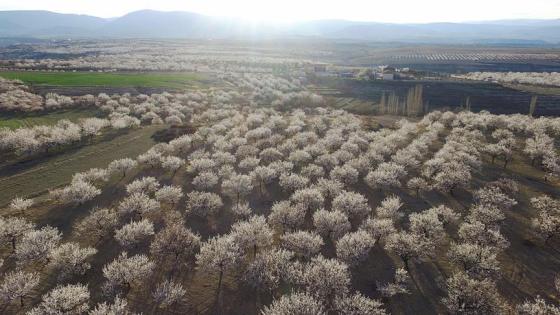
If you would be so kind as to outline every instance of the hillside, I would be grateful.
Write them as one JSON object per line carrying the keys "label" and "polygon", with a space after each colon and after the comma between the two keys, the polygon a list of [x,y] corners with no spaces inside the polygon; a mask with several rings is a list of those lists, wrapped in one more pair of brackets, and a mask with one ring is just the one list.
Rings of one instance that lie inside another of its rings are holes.
{"label": "hillside", "polygon": [[310,36],[315,37],[374,41],[437,42],[504,42],[529,41],[533,43],[560,43],[560,20],[513,20],[460,23],[397,24],[338,20],[320,20],[278,25],[264,22],[255,24],[232,18],[212,17],[190,12],[168,12],[145,10],[130,13],[118,18],[106,19],[86,15],[62,14],[45,11],[0,11],[0,37],[41,37],[52,38],[69,37],[80,38],[87,37],[134,38],[212,38],[216,39],[258,37],[295,37]]}

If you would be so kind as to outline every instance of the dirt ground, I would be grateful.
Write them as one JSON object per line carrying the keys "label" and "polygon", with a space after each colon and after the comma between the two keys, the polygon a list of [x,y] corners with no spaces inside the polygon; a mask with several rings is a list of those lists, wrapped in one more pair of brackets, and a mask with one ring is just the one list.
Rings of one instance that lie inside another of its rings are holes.
{"label": "dirt ground", "polygon": [[[529,198],[545,193],[560,198],[560,185],[558,181],[545,183],[542,179],[542,171],[532,167],[527,159],[518,153],[505,171],[499,161],[490,165],[490,159],[486,157],[483,167],[473,175],[473,184],[468,190],[459,190],[453,195],[432,192],[426,193],[418,198],[405,188],[386,191],[371,190],[362,180],[352,188],[366,196],[373,209],[386,197],[395,193],[402,198],[406,215],[443,204],[448,205],[464,215],[472,201],[472,193],[484,183],[503,177],[513,178],[520,183],[520,191],[516,199],[519,203],[508,213],[502,231],[512,245],[500,256],[502,278],[499,282],[499,290],[508,300],[517,302],[534,298],[538,295],[551,301],[560,302],[554,290],[553,278],[560,270],[560,240],[556,239],[546,246],[532,231],[528,221],[535,215],[529,204]],[[368,259],[353,270],[352,286],[369,297],[381,299],[392,314],[445,314],[445,307],[441,301],[445,294],[445,280],[455,269],[446,258],[447,245],[438,249],[436,259],[429,261],[419,261],[411,264],[410,272],[417,286],[410,285],[411,294],[401,295],[389,299],[380,297],[376,286],[391,281],[395,269],[403,266],[402,260],[377,246],[369,254]],[[98,147],[88,147],[29,169],[24,172],[1,178],[2,191],[0,205],[16,195],[39,194],[48,188],[60,185],[68,181],[73,173],[93,167],[103,167],[116,157],[133,156],[146,150],[152,143],[146,140],[139,144],[138,139],[145,139],[155,128],[142,128],[117,138],[113,141]],[[125,187],[128,182],[144,176],[154,176],[163,184],[180,185],[185,193],[192,190],[190,174],[180,170],[174,177],[159,170],[144,169],[128,175],[124,180],[113,178],[103,189],[103,194],[91,202],[78,206],[64,206],[50,202],[42,202],[24,215],[41,225],[50,224],[60,229],[64,234],[64,241],[78,241],[84,244],[92,243],[89,236],[73,233],[72,228],[94,207],[111,207],[125,195]],[[146,314],[215,314],[217,277],[203,273],[196,269],[191,260],[178,276],[187,289],[187,303],[164,311],[150,306],[150,293],[156,283],[165,278],[170,266],[159,265],[156,272],[144,287],[136,287],[128,294],[128,299],[134,310]],[[263,292],[258,300],[254,291],[243,284],[238,271],[227,272],[224,281],[224,314],[239,315],[257,315],[256,306],[270,303],[274,296]],[[76,280],[89,284],[93,303],[104,299],[101,290],[103,265],[117,256],[122,249],[111,237],[97,245],[99,252],[95,257],[90,271],[84,276]],[[234,219],[230,211],[231,201],[226,198],[224,208],[216,215],[207,219],[191,216],[186,217],[186,225],[206,239],[209,235],[227,233]],[[273,201],[288,198],[275,181],[266,187],[266,192],[262,197],[257,191],[248,197],[251,206],[257,214],[268,214]],[[391,125],[401,117],[368,117],[369,123],[385,126]],[[49,278],[41,283],[40,292],[44,293],[55,285],[54,279]],[[326,244],[322,254],[333,257],[334,252],[333,244]],[[443,145],[443,137],[431,147],[433,153]],[[175,207],[182,212],[185,206],[184,201]],[[40,294],[31,300],[31,304],[38,303]],[[12,266],[13,262],[9,261],[0,271]],[[452,227],[448,232],[453,236],[457,227]],[[283,287],[280,292],[288,292],[291,288]],[[131,255],[145,250],[129,251]],[[12,308],[12,313],[22,313]]]}

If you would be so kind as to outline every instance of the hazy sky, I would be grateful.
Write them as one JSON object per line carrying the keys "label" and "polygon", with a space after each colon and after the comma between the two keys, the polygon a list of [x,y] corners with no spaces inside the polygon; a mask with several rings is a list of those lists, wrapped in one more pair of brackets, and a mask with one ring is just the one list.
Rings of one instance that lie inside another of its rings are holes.
{"label": "hazy sky", "polygon": [[222,0],[160,0],[156,1],[138,0],[0,0],[0,10],[47,10],[66,13],[78,13],[106,17],[117,17],[132,11],[143,9],[192,11],[215,16],[233,16],[251,19],[289,21],[316,19],[342,19],[402,23],[406,22],[473,21],[501,19],[534,18],[560,18],[560,0],[384,0]]}

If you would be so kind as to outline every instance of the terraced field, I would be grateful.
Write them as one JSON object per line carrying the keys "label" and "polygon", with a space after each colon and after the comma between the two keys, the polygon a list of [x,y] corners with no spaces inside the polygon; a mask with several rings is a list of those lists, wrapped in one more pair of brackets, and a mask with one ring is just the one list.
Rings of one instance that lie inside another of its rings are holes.
{"label": "terraced field", "polygon": [[9,79],[17,79],[21,80],[27,84],[34,85],[67,86],[98,86],[121,87],[139,87],[170,88],[179,89],[198,84],[207,78],[203,74],[193,73],[111,73],[87,72],[42,72],[20,71],[8,71],[4,72],[0,72],[0,76]]}
{"label": "terraced field", "polygon": [[156,143],[151,137],[155,132],[164,128],[163,126],[147,126],[124,134],[108,135],[111,139],[83,147],[46,159],[13,165],[5,165],[0,167],[0,206],[7,204],[14,196],[31,197],[38,196],[53,188],[66,184],[71,180],[73,174],[96,167],[106,167],[108,163],[116,159],[126,157],[134,157],[150,148]]}
{"label": "terraced field", "polygon": [[[324,96],[334,96],[340,98],[352,98],[375,104],[379,103],[383,92],[387,95],[393,92],[401,97],[405,97],[409,89],[419,84],[423,86],[423,100],[430,110],[435,109],[450,109],[461,107],[469,96],[471,105],[473,111],[487,110],[493,113],[500,114],[528,113],[530,101],[533,95],[538,95],[538,102],[535,114],[550,116],[560,115],[560,95],[547,94],[536,91],[520,91],[516,89],[502,86],[498,84],[483,82],[446,81],[366,81],[328,78],[319,80],[319,85],[324,86],[316,92]],[[364,105],[357,103],[346,104],[342,100],[340,106],[348,108],[356,106],[359,110]]]}
{"label": "terraced field", "polygon": [[83,109],[75,109],[58,111],[45,113],[46,112],[37,113],[15,114],[8,114],[4,113],[0,114],[0,128],[5,127],[12,129],[23,127],[31,127],[37,125],[54,125],[58,120],[65,119],[75,122],[82,118],[95,117],[100,115],[101,113],[97,108],[85,108]]}

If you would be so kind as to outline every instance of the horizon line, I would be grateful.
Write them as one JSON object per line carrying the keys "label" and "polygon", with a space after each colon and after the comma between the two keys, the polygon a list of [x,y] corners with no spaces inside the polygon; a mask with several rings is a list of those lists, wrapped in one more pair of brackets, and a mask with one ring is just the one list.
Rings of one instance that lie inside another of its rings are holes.
{"label": "horizon line", "polygon": [[[372,20],[366,20],[338,18],[325,18],[320,18],[292,20],[289,21],[280,19],[271,21],[270,17],[256,22],[268,22],[271,24],[294,24],[306,22],[329,21],[351,22],[358,23],[394,24],[397,25],[416,25],[439,24],[481,24],[502,22],[511,21],[553,21],[560,20],[560,17],[556,18],[510,18],[483,20],[444,21],[416,22],[383,22]],[[124,17],[131,14],[145,11],[163,13],[189,13],[211,18],[222,18],[235,19],[243,21],[254,21],[254,20],[238,16],[213,15],[194,11],[178,10],[165,10],[145,9],[133,10],[118,16],[104,17],[92,14],[71,12],[64,12],[41,9],[0,9],[0,12],[47,12],[57,14],[84,16],[97,18],[105,20],[112,20]]]}

